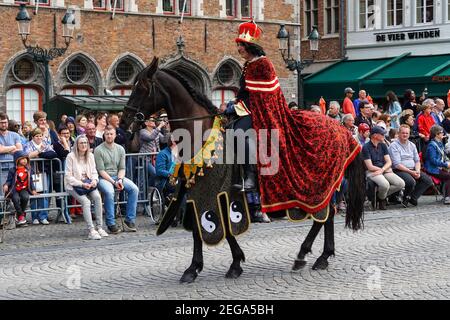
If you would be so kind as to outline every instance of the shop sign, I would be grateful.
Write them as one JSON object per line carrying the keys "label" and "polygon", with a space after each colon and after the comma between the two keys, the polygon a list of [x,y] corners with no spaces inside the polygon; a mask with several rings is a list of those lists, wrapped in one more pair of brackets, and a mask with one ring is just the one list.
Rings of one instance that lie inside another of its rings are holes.
{"label": "shop sign", "polygon": [[376,38],[376,42],[393,42],[397,41],[416,40],[423,39],[440,38],[440,28],[433,28],[431,29],[426,29],[406,31],[394,32],[375,33]]}

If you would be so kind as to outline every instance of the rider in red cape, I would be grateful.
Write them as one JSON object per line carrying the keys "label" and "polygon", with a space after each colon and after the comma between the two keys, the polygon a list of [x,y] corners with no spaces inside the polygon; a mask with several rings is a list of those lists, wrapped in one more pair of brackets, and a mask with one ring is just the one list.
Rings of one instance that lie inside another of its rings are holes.
{"label": "rider in red cape", "polygon": [[344,127],[334,120],[322,115],[308,111],[297,111],[291,113],[283,94],[273,65],[269,59],[263,55],[263,49],[257,44],[261,34],[261,30],[254,21],[240,24],[238,38],[236,38],[239,53],[246,60],[243,70],[240,93],[234,107],[250,113],[254,129],[258,132],[262,129],[268,129],[268,147],[267,155],[272,158],[270,143],[270,129],[278,129],[279,141],[279,154],[278,171],[275,170],[268,175],[262,174],[268,165],[276,168],[277,164],[262,165],[261,154],[258,154],[258,174],[262,207],[262,212],[270,212],[298,207],[309,213],[315,213],[325,208],[329,202],[335,190],[339,187],[346,168],[358,154],[361,148],[359,144]]}

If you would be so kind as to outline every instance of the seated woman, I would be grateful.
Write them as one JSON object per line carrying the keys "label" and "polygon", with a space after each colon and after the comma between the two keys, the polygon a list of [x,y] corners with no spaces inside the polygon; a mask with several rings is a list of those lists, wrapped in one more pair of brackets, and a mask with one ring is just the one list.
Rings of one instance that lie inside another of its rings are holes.
{"label": "seated woman", "polygon": [[444,137],[444,131],[442,127],[438,125],[433,125],[430,130],[430,141],[426,150],[424,164],[425,169],[428,174],[437,178],[443,182],[445,190],[444,197],[445,195],[444,204],[450,204],[450,173],[448,170],[450,167],[450,162],[447,161],[444,150],[444,145],[442,141]]}
{"label": "seated woman", "polygon": [[[88,239],[93,240],[98,240],[109,235],[102,229],[102,200],[99,191],[97,190],[98,176],[94,156],[90,151],[88,139],[85,135],[81,135],[76,138],[72,152],[69,153],[66,159],[64,181],[67,192],[81,204],[84,218],[88,226],[89,230]],[[91,200],[94,201],[94,207],[96,220],[97,230],[95,228],[92,220],[91,209]]]}

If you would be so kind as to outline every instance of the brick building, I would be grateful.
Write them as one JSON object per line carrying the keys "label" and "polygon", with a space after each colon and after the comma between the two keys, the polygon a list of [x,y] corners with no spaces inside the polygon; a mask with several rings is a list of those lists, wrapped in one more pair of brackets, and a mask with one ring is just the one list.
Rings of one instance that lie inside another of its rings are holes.
{"label": "brick building", "polygon": [[346,29],[341,27],[345,25],[345,0],[301,0],[301,10],[300,21],[302,26],[301,31],[301,54],[302,58],[309,59],[313,57],[309,49],[309,42],[307,37],[313,26],[316,25],[321,36],[319,44],[319,50],[314,56],[315,63],[304,70],[304,74],[309,74],[314,73],[345,57],[345,33]]}
{"label": "brick building", "polygon": [[[27,53],[17,32],[16,18],[20,2],[27,2],[27,9],[32,19],[29,41],[32,45],[38,44],[45,48],[53,47],[55,39],[59,48],[64,46],[60,22],[68,7],[74,7],[77,22],[74,37],[67,51],[63,56],[50,61],[49,97],[59,94],[88,95],[104,95],[104,89],[112,90],[117,95],[129,95],[134,76],[148,64],[154,56],[160,57],[163,66],[176,69],[188,78],[217,104],[232,97],[238,86],[242,61],[238,55],[234,42],[238,25],[252,16],[264,31],[262,44],[275,66],[288,102],[294,100],[297,91],[296,75],[286,69],[278,50],[277,33],[282,22],[298,35],[300,31],[300,4],[298,0],[188,0],[183,23],[179,24],[183,0],[118,0],[114,11],[114,0],[32,0],[26,1],[0,0],[0,20],[3,26],[0,31],[0,110],[6,110],[11,118],[22,121],[30,120],[34,111],[43,108],[45,82],[43,65],[34,61]],[[181,34],[185,45],[176,47]],[[298,46],[299,42],[294,39],[293,46]]]}

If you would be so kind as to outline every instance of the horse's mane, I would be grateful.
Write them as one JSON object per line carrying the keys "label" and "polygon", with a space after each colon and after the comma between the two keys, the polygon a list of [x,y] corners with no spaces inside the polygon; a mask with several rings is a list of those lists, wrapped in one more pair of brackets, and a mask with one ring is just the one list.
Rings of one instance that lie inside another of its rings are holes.
{"label": "horse's mane", "polygon": [[215,106],[214,105],[208,97],[202,93],[201,93],[191,85],[187,79],[179,73],[173,70],[169,69],[159,69],[162,71],[170,75],[179,81],[182,85],[188,92],[194,100],[196,102],[203,107],[211,114],[216,114],[218,111],[217,107]]}

